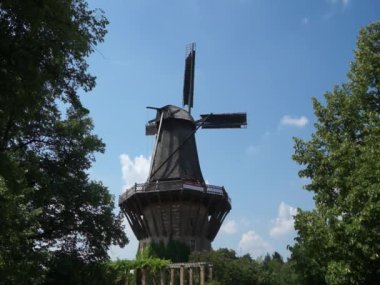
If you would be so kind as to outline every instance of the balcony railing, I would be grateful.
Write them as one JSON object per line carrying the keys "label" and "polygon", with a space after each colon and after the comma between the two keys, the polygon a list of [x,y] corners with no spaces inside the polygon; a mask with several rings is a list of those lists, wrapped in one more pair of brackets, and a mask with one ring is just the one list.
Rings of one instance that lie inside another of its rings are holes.
{"label": "balcony railing", "polygon": [[191,181],[181,180],[174,180],[172,181],[161,181],[142,183],[136,183],[131,187],[121,194],[119,198],[119,203],[121,203],[132,195],[138,192],[149,192],[170,191],[179,190],[192,191],[196,191],[226,197],[231,204],[231,200],[223,186],[219,186],[199,183]]}

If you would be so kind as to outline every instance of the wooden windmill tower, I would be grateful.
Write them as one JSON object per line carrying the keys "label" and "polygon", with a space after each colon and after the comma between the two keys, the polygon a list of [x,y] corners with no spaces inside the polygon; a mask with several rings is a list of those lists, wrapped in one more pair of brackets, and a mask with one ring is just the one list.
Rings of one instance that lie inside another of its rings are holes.
{"label": "wooden windmill tower", "polygon": [[207,185],[204,181],[199,162],[195,138],[196,131],[200,128],[206,129],[219,128],[238,128],[247,127],[246,113],[220,114],[206,114],[200,115],[200,119],[194,120],[190,113],[193,103],[195,55],[195,43],[187,45],[185,68],[183,96],[183,106],[187,106],[187,110],[171,105],[158,108],[148,107],[157,110],[156,117],[146,125],[146,135],[152,135],[156,137],[149,176],[146,183],[136,184],[121,195],[119,199],[119,204],[139,242],[140,249],[153,242],[166,244],[172,240],[179,241],[186,245],[192,250],[209,250],[214,239],[231,207],[231,202],[226,190],[223,186]]}

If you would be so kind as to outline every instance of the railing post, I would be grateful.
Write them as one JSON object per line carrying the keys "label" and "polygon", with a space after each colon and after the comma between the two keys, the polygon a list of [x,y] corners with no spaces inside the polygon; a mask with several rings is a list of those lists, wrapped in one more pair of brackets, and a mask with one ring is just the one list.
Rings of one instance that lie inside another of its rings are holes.
{"label": "railing post", "polygon": [[174,282],[174,268],[171,268],[170,273],[170,285],[175,285]]}
{"label": "railing post", "polygon": [[189,285],[193,285],[193,269],[191,266],[189,269]]}
{"label": "railing post", "polygon": [[205,285],[205,270],[204,265],[201,265],[200,268],[200,285]]}
{"label": "railing post", "polygon": [[184,285],[184,267],[185,266],[181,265],[180,270],[180,285]]}
{"label": "railing post", "polygon": [[165,278],[166,270],[164,269],[162,269],[160,273],[161,277],[160,275],[160,282],[161,284],[159,285],[165,285]]}
{"label": "railing post", "polygon": [[213,279],[213,267],[210,263],[209,268],[209,274],[208,281],[212,281]]}
{"label": "railing post", "polygon": [[146,272],[145,268],[142,268],[142,285],[147,285],[146,282]]}

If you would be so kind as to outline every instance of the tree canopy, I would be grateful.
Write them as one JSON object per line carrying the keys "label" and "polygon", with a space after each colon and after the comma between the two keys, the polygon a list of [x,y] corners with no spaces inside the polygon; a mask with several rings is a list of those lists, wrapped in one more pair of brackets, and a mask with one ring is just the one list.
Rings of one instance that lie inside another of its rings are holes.
{"label": "tree canopy", "polygon": [[264,258],[259,258],[255,260],[248,254],[241,256],[237,256],[235,251],[230,249],[223,248],[214,251],[206,252],[193,252],[190,256],[190,260],[195,262],[199,261],[212,263],[214,268],[213,273],[215,284],[227,285],[234,284],[245,284],[250,285],[254,284],[263,285],[282,285],[297,284],[296,274],[293,271],[288,262],[284,262],[282,257],[279,253],[275,252],[271,255],[267,254]]}
{"label": "tree canopy", "polygon": [[91,10],[85,0],[44,1],[38,0],[2,0],[0,4],[0,204],[1,211],[0,244],[0,275],[5,282],[12,283],[22,280],[28,280],[32,283],[42,282],[51,264],[57,264],[60,258],[72,257],[84,263],[106,259],[108,247],[112,244],[124,245],[128,242],[123,229],[121,216],[115,215],[113,198],[102,183],[90,180],[88,172],[96,152],[104,152],[105,144],[92,132],[93,125],[87,109],[82,105],[78,94],[79,90],[90,91],[95,85],[95,77],[88,73],[87,58],[104,38],[108,22],[101,10]]}
{"label": "tree canopy", "polygon": [[379,225],[380,215],[380,22],[375,22],[360,30],[355,53],[355,58],[350,67],[347,83],[335,87],[333,91],[325,93],[325,102],[323,103],[314,98],[313,103],[316,118],[315,131],[309,141],[295,139],[295,149],[294,160],[304,167],[299,173],[300,177],[308,178],[311,182],[304,187],[314,193],[315,207],[313,211],[299,211],[295,220],[295,227],[298,232],[296,243],[291,249],[296,268],[303,278],[304,284],[380,284],[380,229]]}

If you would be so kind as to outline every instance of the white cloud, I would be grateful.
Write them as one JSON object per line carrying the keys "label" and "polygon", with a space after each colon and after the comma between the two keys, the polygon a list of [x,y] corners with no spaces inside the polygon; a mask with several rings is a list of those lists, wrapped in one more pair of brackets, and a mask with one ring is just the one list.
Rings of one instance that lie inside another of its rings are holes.
{"label": "white cloud", "polygon": [[250,155],[255,155],[259,153],[260,152],[260,148],[259,146],[251,145],[246,148],[246,153]]}
{"label": "white cloud", "polygon": [[[123,191],[130,187],[135,183],[140,183],[145,182],[149,174],[151,156],[147,158],[142,155],[140,155],[132,159],[126,154],[121,154],[119,158],[120,159],[122,175],[123,185]],[[125,227],[125,231],[129,239],[129,243],[123,248],[114,245],[110,247],[108,253],[113,260],[118,259],[131,259],[135,258],[138,246],[138,241],[135,236],[133,232],[125,218],[124,217],[123,223]]]}
{"label": "white cloud", "polygon": [[293,117],[288,115],[284,115],[286,116],[283,116],[280,123],[285,126],[293,126],[301,128],[305,126],[308,122],[308,121],[307,117],[303,116],[296,118],[298,117]]}
{"label": "white cloud", "polygon": [[305,25],[309,24],[310,20],[308,17],[305,17],[301,19],[301,23]]}
{"label": "white cloud", "polygon": [[132,159],[126,154],[120,155],[120,160],[122,171],[122,177],[124,185],[123,186],[123,192],[127,188],[131,187],[135,183],[140,183],[145,182],[147,178],[149,173],[150,163],[151,157],[147,158],[142,155],[136,157]]}
{"label": "white cloud", "polygon": [[243,216],[240,220],[240,224],[246,227],[250,226],[251,224],[250,220],[248,218],[244,217]]}
{"label": "white cloud", "polygon": [[243,254],[248,253],[253,257],[255,258],[261,256],[262,256],[269,252],[273,252],[273,247],[254,231],[253,230],[249,230],[249,231],[243,234],[239,243],[239,248],[240,250]]}
{"label": "white cloud", "polygon": [[270,236],[273,237],[279,237],[284,235],[294,230],[294,215],[296,215],[297,211],[297,209],[290,206],[283,202],[281,202],[278,209],[278,215],[276,219],[273,227],[270,231]]}
{"label": "white cloud", "polygon": [[237,233],[238,229],[238,226],[235,220],[229,220],[225,222],[224,222],[221,228],[221,231],[226,234],[233,234]]}
{"label": "white cloud", "polygon": [[114,245],[110,246],[108,253],[110,257],[112,260],[123,259],[134,259],[136,255],[138,246],[138,241],[135,236],[133,232],[125,218],[123,220],[123,224],[125,227],[125,231],[129,240],[129,242],[124,248],[118,247],[120,246]]}

